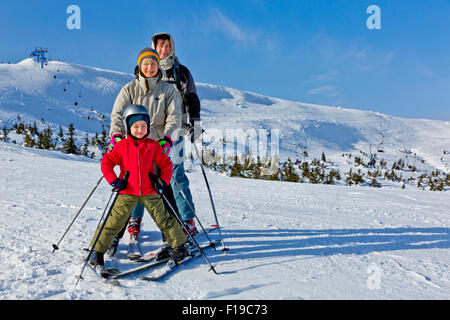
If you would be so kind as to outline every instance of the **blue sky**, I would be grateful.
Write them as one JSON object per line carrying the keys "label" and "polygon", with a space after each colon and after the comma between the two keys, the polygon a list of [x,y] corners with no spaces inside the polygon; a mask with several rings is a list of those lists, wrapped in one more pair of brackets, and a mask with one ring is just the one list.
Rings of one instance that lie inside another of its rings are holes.
{"label": "blue sky", "polygon": [[[62,0],[35,2],[27,0],[2,0],[0,4],[0,62],[16,62],[24,59],[36,45],[49,48],[49,57],[65,61],[131,73],[136,63],[137,53],[144,47],[149,46],[151,34],[158,32],[170,32],[175,38],[177,56],[190,70],[197,82],[221,85],[274,97],[309,103],[347,107],[375,111],[402,117],[450,120],[450,0],[385,0],[328,0],[268,1],[248,0],[130,1],[115,1],[93,0],[88,1]],[[73,4],[81,8],[81,30],[69,30],[65,24],[70,15],[66,13],[67,7]],[[365,11],[371,5],[378,5],[381,13],[381,29],[370,30],[365,22],[372,15]]]}

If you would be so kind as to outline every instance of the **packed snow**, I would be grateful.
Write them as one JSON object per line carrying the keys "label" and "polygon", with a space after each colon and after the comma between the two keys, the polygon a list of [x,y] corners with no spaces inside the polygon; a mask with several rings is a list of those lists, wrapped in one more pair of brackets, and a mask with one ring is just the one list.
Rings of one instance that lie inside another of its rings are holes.
{"label": "packed snow", "polygon": [[[2,174],[0,189],[0,299],[83,299],[150,299],[212,299],[450,299],[450,246],[449,191],[433,192],[408,185],[404,190],[399,183],[383,183],[382,189],[363,186],[328,185],[233,178],[207,169],[207,173],[226,246],[230,249],[227,253],[210,251],[207,255],[220,275],[214,275],[201,257],[159,282],[145,282],[138,279],[152,271],[148,271],[122,278],[118,287],[102,283],[89,269],[85,269],[82,280],[75,286],[76,276],[80,274],[87,247],[111,194],[111,187],[103,180],[55,252],[52,245],[58,241],[101,176],[99,160],[80,156],[22,147],[21,138],[11,133],[7,142],[0,142],[0,167]],[[450,123],[443,121],[399,118],[373,112],[288,101],[209,84],[196,83],[201,103],[206,143],[217,143],[221,134],[225,139],[227,130],[241,130],[248,135],[261,129],[278,136],[280,159],[304,160],[303,151],[308,150],[310,158],[326,154],[328,161],[344,173],[351,165],[344,154],[384,150],[382,155],[389,163],[408,154],[420,173],[438,170],[449,173],[450,149]],[[51,60],[43,69],[33,60],[27,59],[17,64],[0,65],[0,125],[12,126],[18,117],[29,123],[43,119],[56,130],[61,125],[65,131],[72,122],[81,141],[86,133],[93,135],[109,124],[109,117],[115,97],[122,86],[134,77],[128,74]],[[196,162],[188,174],[198,215],[204,226],[215,223],[206,186],[199,166]],[[141,235],[142,249],[151,251],[160,244],[160,234],[150,217],[146,214]],[[126,234],[119,247],[118,260],[124,257],[129,239]]]}
{"label": "packed snow", "polygon": [[[84,279],[75,286],[76,276],[80,273],[85,252],[111,192],[106,182],[102,182],[61,243],[60,249],[53,253],[52,245],[58,241],[101,175],[98,162],[81,157],[27,148],[0,142],[0,161],[3,175],[0,190],[1,231],[0,252],[0,299],[278,299],[450,299],[450,226],[448,205],[449,193],[414,190],[401,190],[395,187],[375,188],[318,185],[230,178],[207,171],[225,243],[230,250],[226,253],[219,251],[207,254],[220,275],[208,271],[208,265],[200,258],[159,282],[145,282],[138,279],[151,271],[145,271],[122,279],[119,287],[113,287],[102,282],[88,268],[83,272]],[[200,219],[204,225],[213,224],[214,220],[203,177],[197,165],[189,175]],[[160,242],[160,234],[150,217],[145,215],[142,236],[143,248],[154,249]],[[119,247],[119,255],[126,251],[129,236],[125,235]]]}

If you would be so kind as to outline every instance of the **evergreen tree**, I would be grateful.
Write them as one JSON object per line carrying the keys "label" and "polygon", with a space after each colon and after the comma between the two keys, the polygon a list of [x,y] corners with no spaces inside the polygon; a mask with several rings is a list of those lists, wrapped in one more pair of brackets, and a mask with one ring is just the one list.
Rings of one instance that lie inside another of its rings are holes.
{"label": "evergreen tree", "polygon": [[243,173],[243,167],[240,163],[239,159],[237,155],[235,155],[234,160],[230,168],[230,176],[233,177],[243,177],[242,171]]}
{"label": "evergreen tree", "polygon": [[36,144],[34,140],[30,135],[29,131],[27,131],[29,130],[25,131],[24,144],[25,147],[34,147]]}
{"label": "evergreen tree", "polygon": [[91,145],[95,147],[98,146],[98,141],[99,137],[98,139],[98,134],[97,131],[94,137],[93,137],[91,141]]}
{"label": "evergreen tree", "polygon": [[300,168],[302,172],[302,177],[309,180],[310,178],[311,173],[309,169],[309,163],[307,161],[303,161],[300,167]]}
{"label": "evergreen tree", "polygon": [[36,122],[35,120],[32,128],[33,129],[32,134],[33,135],[39,135],[39,133]]}
{"label": "evergreen tree", "polygon": [[64,137],[64,135],[63,130],[61,124],[59,127],[59,131],[58,136],[60,141],[62,142]]}
{"label": "evergreen tree", "polygon": [[43,130],[42,132],[38,134],[38,138],[37,147],[41,149],[51,149],[55,148],[56,145],[52,142],[52,131],[49,125],[48,125],[47,129]]}
{"label": "evergreen tree", "polygon": [[86,133],[85,143],[81,148],[81,154],[84,155],[88,156],[89,152],[89,145],[90,143],[88,134]]}
{"label": "evergreen tree", "polygon": [[73,136],[74,136],[74,128],[73,124],[69,124],[69,136],[64,143],[62,150],[66,153],[73,154],[77,154],[77,147],[75,144]]}
{"label": "evergreen tree", "polygon": [[369,182],[369,186],[376,187],[381,187],[381,184],[377,181],[376,177],[372,177],[372,179],[370,183]]}
{"label": "evergreen tree", "polygon": [[104,127],[104,125],[102,125],[102,131],[100,139],[99,139],[97,144],[100,149],[102,150],[102,154],[105,154],[107,150],[108,143],[107,140],[108,136],[106,131]]}
{"label": "evergreen tree", "polygon": [[0,140],[5,141],[7,141],[8,137],[7,138],[9,131],[9,130],[7,126],[5,125],[3,125],[2,132],[3,135]]}
{"label": "evergreen tree", "polygon": [[292,163],[290,157],[288,160],[288,163],[283,165],[283,174],[284,180],[290,182],[297,182],[299,181],[299,177],[295,170],[294,166]]}
{"label": "evergreen tree", "polygon": [[[22,122],[20,122],[15,124],[16,133],[19,134],[23,134],[25,131],[25,124]],[[20,117],[17,118],[20,119]]]}

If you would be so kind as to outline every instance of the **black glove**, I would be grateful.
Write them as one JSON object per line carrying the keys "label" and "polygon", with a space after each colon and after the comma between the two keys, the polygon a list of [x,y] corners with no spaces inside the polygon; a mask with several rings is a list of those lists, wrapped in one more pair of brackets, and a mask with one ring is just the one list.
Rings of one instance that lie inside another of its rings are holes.
{"label": "black glove", "polygon": [[198,120],[190,124],[190,126],[189,131],[191,143],[195,143],[196,139],[197,141],[204,131],[202,128],[201,121]]}
{"label": "black glove", "polygon": [[152,186],[155,191],[159,194],[163,193],[168,187],[165,181],[151,172],[149,172],[149,176],[152,183]]}
{"label": "black glove", "polygon": [[115,181],[111,183],[111,185],[113,188],[112,192],[113,191],[122,191],[126,189],[127,185],[127,180],[118,178],[114,180]]}

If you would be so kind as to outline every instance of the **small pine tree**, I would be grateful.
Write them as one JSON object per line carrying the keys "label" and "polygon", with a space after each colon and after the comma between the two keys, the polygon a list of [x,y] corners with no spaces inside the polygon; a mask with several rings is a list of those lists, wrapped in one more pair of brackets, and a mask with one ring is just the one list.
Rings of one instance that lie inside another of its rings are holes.
{"label": "small pine tree", "polygon": [[39,135],[39,133],[36,122],[35,120],[33,126],[33,130],[32,134],[35,135]]}
{"label": "small pine tree", "polygon": [[38,138],[37,147],[41,149],[45,149],[47,150],[55,148],[56,145],[52,142],[52,131],[49,125],[48,125],[47,129],[43,130],[42,132],[38,134]]}
{"label": "small pine tree", "polygon": [[[23,134],[25,131],[25,124],[22,122],[20,122],[15,124],[16,133],[19,134]],[[20,119],[19,116],[18,118]]]}
{"label": "small pine tree", "polygon": [[77,154],[77,146],[76,146],[73,138],[74,134],[74,128],[73,124],[69,124],[69,136],[66,140],[63,146],[63,151],[66,153],[73,154]]}
{"label": "small pine tree", "polygon": [[59,131],[58,136],[60,141],[63,141],[64,137],[63,129],[62,128],[60,124],[59,129]]}
{"label": "small pine tree", "polygon": [[91,145],[95,147],[98,146],[99,136],[98,138],[98,133],[96,132],[95,136],[92,138]]}
{"label": "small pine tree", "polygon": [[107,133],[104,127],[104,125],[102,125],[102,131],[100,139],[98,141],[98,146],[102,151],[103,149],[102,154],[104,154],[106,153],[108,144],[107,139],[108,138]]}
{"label": "small pine tree", "polygon": [[2,138],[1,136],[0,140],[5,141],[9,140],[8,139],[8,136],[9,130],[7,126],[5,125],[3,125],[2,132]]}
{"label": "small pine tree", "polygon": [[81,154],[87,156],[89,155],[89,147],[90,143],[88,134],[86,133],[85,143],[81,148]]}
{"label": "small pine tree", "polygon": [[307,161],[303,161],[300,167],[300,168],[302,172],[302,177],[305,179],[310,179],[311,173],[309,167],[309,163]]}
{"label": "small pine tree", "polygon": [[243,166],[241,165],[237,155],[235,155],[234,160],[230,168],[230,176],[233,177],[243,177],[243,173],[242,175],[243,170]]}
{"label": "small pine tree", "polygon": [[288,160],[288,163],[283,166],[284,171],[283,169],[284,180],[290,182],[297,182],[299,181],[299,177],[295,170],[290,158]]}
{"label": "small pine tree", "polygon": [[374,176],[369,184],[369,186],[376,187],[378,188],[382,186],[381,185],[377,180],[375,176]]}
{"label": "small pine tree", "polygon": [[355,156],[355,166],[365,166],[365,164],[362,159],[363,158],[361,158],[357,156]]}
{"label": "small pine tree", "polygon": [[27,131],[25,133],[24,142],[24,146],[27,147],[34,147],[36,144],[34,140],[30,135],[30,134],[27,129]]}

